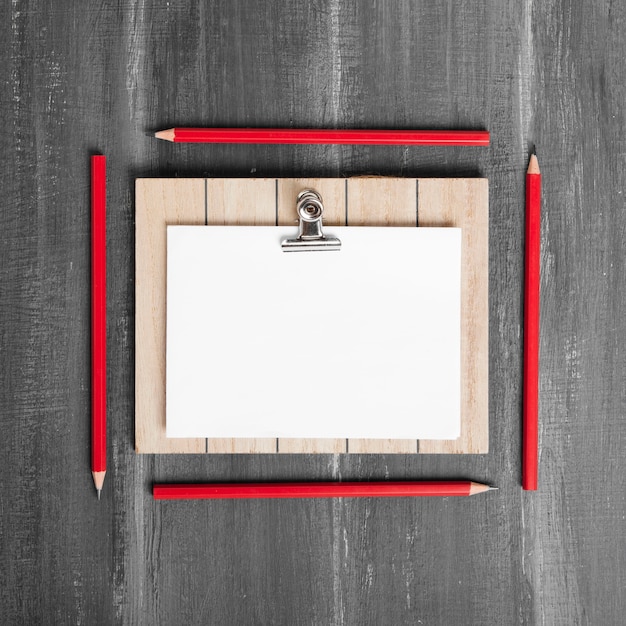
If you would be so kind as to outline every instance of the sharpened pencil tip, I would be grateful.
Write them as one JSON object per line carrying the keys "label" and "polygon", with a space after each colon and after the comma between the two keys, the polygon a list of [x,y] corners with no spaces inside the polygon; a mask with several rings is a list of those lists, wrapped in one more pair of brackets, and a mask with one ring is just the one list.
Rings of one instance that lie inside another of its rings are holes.
{"label": "sharpened pencil tip", "polygon": [[99,502],[101,498],[101,489],[97,489],[97,495]]}
{"label": "sharpened pencil tip", "polygon": [[500,488],[492,486],[491,486],[490,485],[488,490],[490,491],[493,490],[497,490]]}
{"label": "sharpened pencil tip", "polygon": [[145,136],[150,137],[155,137],[155,131],[146,131],[144,132]]}
{"label": "sharpened pencil tip", "polygon": [[540,172],[538,160],[536,154],[532,154],[530,157],[527,172],[527,174],[540,174]]}

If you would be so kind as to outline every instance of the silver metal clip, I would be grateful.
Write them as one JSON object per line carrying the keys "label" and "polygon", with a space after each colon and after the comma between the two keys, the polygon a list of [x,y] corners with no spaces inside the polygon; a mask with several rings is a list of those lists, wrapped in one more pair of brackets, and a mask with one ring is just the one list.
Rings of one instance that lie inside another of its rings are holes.
{"label": "silver metal clip", "polygon": [[341,247],[341,241],[334,237],[325,237],[322,231],[322,219],[323,207],[321,195],[313,190],[307,189],[298,194],[296,207],[299,217],[299,230],[297,239],[285,239],[280,243],[284,252],[314,251],[338,251]]}

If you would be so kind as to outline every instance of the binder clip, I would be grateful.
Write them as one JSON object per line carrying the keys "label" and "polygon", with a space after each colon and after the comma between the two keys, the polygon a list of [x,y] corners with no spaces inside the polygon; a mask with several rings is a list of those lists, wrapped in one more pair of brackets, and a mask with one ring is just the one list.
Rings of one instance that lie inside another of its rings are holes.
{"label": "binder clip", "polygon": [[298,237],[294,239],[285,239],[280,243],[284,252],[319,251],[338,251],[341,247],[341,242],[338,238],[325,236],[322,231],[322,219],[323,209],[322,198],[316,191],[308,189],[298,193],[296,208],[299,216],[299,226]]}

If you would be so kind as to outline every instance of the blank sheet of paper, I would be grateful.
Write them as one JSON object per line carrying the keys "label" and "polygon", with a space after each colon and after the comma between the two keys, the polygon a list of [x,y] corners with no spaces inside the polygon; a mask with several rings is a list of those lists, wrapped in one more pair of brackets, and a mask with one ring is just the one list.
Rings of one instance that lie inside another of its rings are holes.
{"label": "blank sheet of paper", "polygon": [[282,252],[280,241],[297,233],[294,227],[169,226],[167,244],[166,428],[168,437],[241,437],[454,439],[460,436],[460,280],[461,230],[456,228],[326,227],[326,234],[342,240],[340,252]]}

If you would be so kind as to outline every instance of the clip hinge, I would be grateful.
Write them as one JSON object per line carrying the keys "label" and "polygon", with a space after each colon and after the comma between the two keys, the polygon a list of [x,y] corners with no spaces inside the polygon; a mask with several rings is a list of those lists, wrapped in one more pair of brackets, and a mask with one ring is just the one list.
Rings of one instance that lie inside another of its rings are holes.
{"label": "clip hinge", "polygon": [[320,194],[313,190],[307,189],[298,194],[296,207],[299,217],[299,230],[297,239],[285,239],[280,243],[284,252],[314,251],[338,251],[341,247],[341,241],[334,237],[327,237],[323,234],[322,225],[323,204]]}

